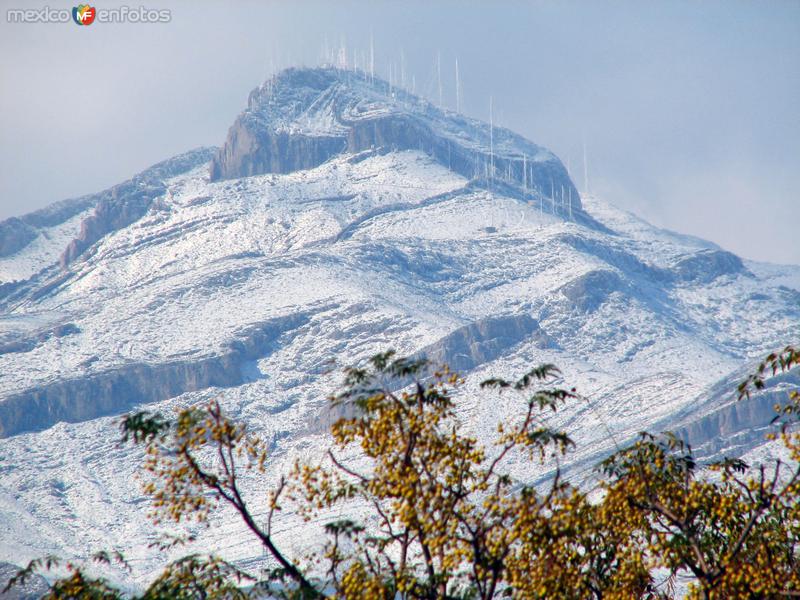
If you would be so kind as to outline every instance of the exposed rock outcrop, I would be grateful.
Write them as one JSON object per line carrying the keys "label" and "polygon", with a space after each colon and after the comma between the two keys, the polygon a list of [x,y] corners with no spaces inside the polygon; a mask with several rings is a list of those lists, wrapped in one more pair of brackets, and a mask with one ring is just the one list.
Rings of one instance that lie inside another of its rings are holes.
{"label": "exposed rock outcrop", "polygon": [[723,275],[748,273],[739,257],[727,251],[710,249],[699,251],[680,260],[671,268],[679,281],[690,282],[694,284],[703,284],[708,283]]}
{"label": "exposed rock outcrop", "polygon": [[482,319],[459,328],[452,332],[433,344],[421,350],[419,354],[436,366],[447,363],[454,371],[465,372],[501,356],[523,341],[532,339],[539,348],[553,347],[554,344],[540,327],[537,321],[527,314],[522,314]]}
{"label": "exposed rock outcrop", "polygon": [[13,254],[27,246],[37,235],[36,229],[18,218],[14,217],[0,222],[0,257],[8,256]]}
{"label": "exposed rock outcrop", "polygon": [[96,201],[96,196],[85,196],[79,198],[60,201],[37,211],[18,217],[13,217],[0,222],[0,257],[8,256],[21,250],[33,241],[39,234],[38,229],[59,225],[77,214],[93,205]]}
{"label": "exposed rock outcrop", "polygon": [[[533,341],[536,347],[543,349],[556,347],[555,343],[540,327],[538,321],[527,314],[519,314],[481,319],[458,328],[415,353],[412,359],[424,359],[428,363],[423,370],[423,378],[445,364],[455,372],[465,373],[473,369],[511,352],[515,346],[526,341]],[[319,413],[309,418],[308,431],[325,431],[340,417],[354,415],[354,409],[352,405],[327,406]],[[392,383],[398,389],[413,382],[413,377],[398,379]]]}
{"label": "exposed rock outcrop", "polygon": [[286,173],[316,167],[339,153],[358,153],[372,149],[420,150],[464,177],[490,185],[512,185],[522,192],[541,196],[563,213],[579,211],[581,206],[579,195],[561,162],[550,152],[507,130],[437,108],[428,102],[403,90],[393,89],[386,81],[369,79],[353,72],[327,69],[289,69],[279,74],[251,93],[247,109],[239,116],[229,132],[228,138],[210,163],[211,181],[269,173]]}
{"label": "exposed rock outcrop", "polygon": [[561,288],[561,294],[565,297],[577,308],[582,312],[589,313],[600,307],[613,292],[624,290],[628,287],[616,272],[608,270],[595,270],[586,273],[576,278]]}
{"label": "exposed rock outcrop", "polygon": [[304,313],[277,318],[249,327],[220,354],[191,361],[175,361],[163,363],[132,363],[85,377],[59,381],[11,395],[0,401],[0,437],[8,437],[22,432],[46,429],[59,421],[78,422],[106,415],[118,414],[135,405],[154,402],[210,387],[229,387],[244,383],[243,364],[269,354],[281,335],[300,327],[308,321],[309,315]]}
{"label": "exposed rock outcrop", "polygon": [[199,148],[154,165],[131,179],[100,194],[94,212],[82,222],[80,234],[67,247],[59,260],[63,269],[101,238],[138,220],[146,214],[154,200],[165,192],[164,180],[185,172],[208,161],[214,153],[215,148]]}
{"label": "exposed rock outcrop", "polygon": [[0,355],[13,352],[28,352],[34,349],[38,345],[53,337],[59,338],[80,332],[79,328],[73,323],[65,323],[45,330],[40,332],[35,335],[22,338],[12,339],[4,339],[0,335]]}
{"label": "exposed rock outcrop", "polygon": [[775,403],[786,403],[786,392],[773,390],[758,394],[748,400],[734,401],[676,429],[674,433],[693,446],[697,455],[701,457],[716,457],[723,454],[732,455],[741,454],[755,445],[762,443],[768,428],[777,414],[774,409]]}
{"label": "exposed rock outcrop", "polygon": [[82,222],[79,236],[68,245],[60,259],[61,266],[65,267],[93,244],[107,234],[124,227],[134,222],[144,216],[154,199],[165,192],[165,186],[159,182],[137,182],[131,181],[114,187],[108,196],[103,198],[97,205],[93,214]]}
{"label": "exposed rock outcrop", "polygon": [[63,223],[79,213],[89,208],[95,204],[97,200],[97,193],[76,198],[64,200],[56,202],[46,207],[25,215],[21,217],[22,220],[31,225],[38,228],[51,227]]}
{"label": "exposed rock outcrop", "polygon": [[736,456],[763,442],[765,434],[776,416],[775,406],[787,404],[789,391],[800,390],[800,373],[795,371],[778,374],[767,379],[763,390],[755,391],[749,399],[736,400],[736,388],[754,369],[755,365],[749,365],[720,380],[703,397],[703,401],[691,407],[680,416],[655,424],[653,431],[670,430],[693,446],[697,455],[703,458],[718,458],[724,455]]}

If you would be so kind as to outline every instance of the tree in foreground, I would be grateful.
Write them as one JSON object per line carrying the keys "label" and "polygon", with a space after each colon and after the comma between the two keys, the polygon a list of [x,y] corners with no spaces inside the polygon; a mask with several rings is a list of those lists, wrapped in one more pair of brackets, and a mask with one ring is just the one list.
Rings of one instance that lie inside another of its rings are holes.
{"label": "tree in foreground", "polygon": [[[488,379],[481,387],[519,396],[518,418],[499,425],[493,444],[484,446],[460,424],[455,406],[464,381],[444,368],[431,374],[423,361],[398,359],[390,353],[374,356],[367,367],[348,369],[342,390],[331,401],[342,416],[331,426],[333,444],[323,464],[299,464],[269,492],[266,505],[253,508],[242,486],[243,478],[265,477],[266,445],[243,424],[227,418],[217,402],[180,412],[174,421],[148,413],[131,414],[123,421],[123,439],[145,448],[146,491],[153,499],[155,522],[194,519],[205,522],[220,503],[231,506],[273,559],[277,568],[260,576],[249,575],[218,558],[190,555],[170,565],[139,599],[256,597],[376,599],[605,598],[668,598],[676,575],[693,576],[689,598],[800,597],[800,434],[794,426],[800,413],[800,397],[793,391],[779,408],[780,436],[794,463],[752,468],[739,460],[724,460],[700,470],[691,449],[674,436],[643,433],[637,441],[613,454],[600,465],[600,491],[592,496],[563,480],[557,468],[549,482],[538,488],[520,482],[510,475],[512,463],[557,459],[574,445],[566,433],[550,427],[547,417],[564,402],[579,401],[574,391],[553,386],[559,372],[549,364],[533,369],[518,380]],[[326,524],[327,542],[307,565],[281,551],[271,532],[273,515],[289,502],[307,519],[336,507],[367,506],[366,516]],[[69,575],[55,582],[48,598],[124,598],[106,580],[89,578],[79,566],[68,565]],[[771,356],[738,388],[740,401],[764,386],[765,376],[800,365],[800,353],[789,347]],[[52,565],[47,561],[32,562],[15,580]],[[667,585],[659,585],[652,576],[656,570],[668,572]],[[266,523],[260,523],[254,514],[267,509]],[[100,553],[98,562],[124,559]],[[357,466],[342,457],[358,454]]]}

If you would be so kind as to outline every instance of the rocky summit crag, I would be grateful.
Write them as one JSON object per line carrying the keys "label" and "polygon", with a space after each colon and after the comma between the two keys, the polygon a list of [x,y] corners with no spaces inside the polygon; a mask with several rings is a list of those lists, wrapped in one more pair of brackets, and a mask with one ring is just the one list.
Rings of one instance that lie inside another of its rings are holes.
{"label": "rocky summit crag", "polygon": [[369,74],[329,69],[289,69],[269,80],[250,94],[248,107],[236,120],[223,147],[218,150],[211,163],[210,174],[211,181],[272,173],[288,173],[316,167],[336,155],[411,150],[422,152],[452,171],[470,180],[516,185],[524,191],[537,191],[561,202],[565,193],[574,211],[580,210],[580,198],[563,165],[552,153],[514,133],[440,108],[401,89],[394,89],[385,81],[370,79]]}
{"label": "rocky summit crag", "polygon": [[[80,558],[100,549],[124,551],[134,571],[115,575],[132,583],[145,581],[168,557],[152,549],[147,503],[134,476],[141,457],[137,449],[117,446],[119,415],[136,407],[165,411],[216,397],[233,416],[244,419],[272,444],[270,473],[277,477],[297,458],[313,459],[327,447],[328,397],[340,380],[340,368],[392,347],[402,354],[423,354],[463,371],[468,382],[459,415],[480,440],[489,438],[499,421],[517,414],[524,399],[483,393],[477,384],[488,375],[514,376],[541,362],[555,363],[587,399],[567,404],[554,418],[579,444],[563,466],[568,476],[588,481],[598,458],[643,429],[675,429],[709,457],[724,452],[762,457],[773,450],[762,441],[778,393],[798,384],[795,376],[777,378],[748,403],[734,403],[732,388],[764,353],[796,339],[800,326],[800,267],[749,262],[702,240],[658,229],[598,198],[580,197],[561,162],[550,152],[509,131],[453,113],[362,73],[330,69],[291,69],[255,89],[222,148],[199,149],[160,163],[114,188],[0,223],[0,560],[19,564],[47,553]],[[248,568],[265,559],[232,514],[222,513],[209,530],[198,529],[197,550],[215,552]],[[287,509],[273,528],[283,548],[299,552],[319,539],[319,522],[305,524]],[[529,482],[545,478],[554,466],[518,462],[514,475]]]}

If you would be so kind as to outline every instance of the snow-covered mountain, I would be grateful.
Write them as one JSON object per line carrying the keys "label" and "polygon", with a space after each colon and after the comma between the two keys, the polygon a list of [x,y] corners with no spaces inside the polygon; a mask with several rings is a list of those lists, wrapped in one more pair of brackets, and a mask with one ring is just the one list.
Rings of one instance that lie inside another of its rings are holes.
{"label": "snow-covered mountain", "polygon": [[[319,454],[329,419],[326,398],[340,379],[339,368],[391,347],[404,354],[422,352],[467,373],[469,394],[462,407],[464,422],[487,440],[499,420],[519,409],[512,396],[486,399],[476,385],[489,374],[511,376],[541,362],[554,362],[588,400],[570,404],[555,417],[579,442],[570,460],[573,477],[585,477],[598,457],[642,429],[676,429],[706,454],[758,452],[777,392],[798,382],[791,377],[775,378],[766,392],[746,403],[735,403],[732,390],[756,359],[800,335],[800,267],[751,263],[700,239],[660,230],[598,198],[580,197],[561,162],[552,153],[509,131],[447,111],[365,74],[326,68],[284,71],[255,90],[221,148],[202,148],[162,162],[114,188],[0,223],[0,561],[19,563],[48,553],[77,558],[101,549],[122,549],[134,565],[133,581],[146,580],[165,558],[146,546],[153,528],[146,524],[147,503],[133,477],[140,457],[136,449],[116,446],[118,415],[140,405],[166,411],[213,397],[272,441],[276,476],[295,458]],[[249,542],[232,515],[222,514],[215,527],[201,535],[201,544],[247,566],[262,559],[258,545]],[[283,544],[300,549],[318,534],[313,524],[301,526],[287,513],[281,522]],[[519,463],[516,475],[529,481],[544,476],[547,469]]]}

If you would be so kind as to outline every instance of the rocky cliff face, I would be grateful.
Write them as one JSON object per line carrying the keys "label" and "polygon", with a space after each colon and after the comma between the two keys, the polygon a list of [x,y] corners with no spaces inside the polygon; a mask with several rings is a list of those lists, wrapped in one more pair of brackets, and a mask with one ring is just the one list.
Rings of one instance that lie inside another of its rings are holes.
{"label": "rocky cliff face", "polygon": [[11,218],[4,221],[0,222],[0,256],[10,256],[23,248],[35,238],[37,234],[35,229],[23,221],[18,218]]}
{"label": "rocky cliff face", "polygon": [[[123,412],[136,404],[153,402],[212,387],[229,387],[242,384],[246,379],[243,370],[244,363],[265,357],[274,348],[280,337],[306,323],[308,317],[304,314],[296,314],[249,326],[219,354],[192,360],[179,360],[157,365],[142,363],[127,364],[92,375],[52,383],[9,396],[0,403],[0,438],[28,431],[38,431],[47,428],[60,421],[78,422]],[[71,333],[73,328],[62,326],[49,335],[63,336]],[[8,349],[8,351],[31,351],[30,347]]]}
{"label": "rocky cliff face", "polygon": [[74,199],[65,200],[28,214],[0,222],[0,312],[50,294],[70,278],[69,266],[104,237],[141,219],[151,208],[154,201],[165,193],[164,181],[208,162],[217,148],[199,148],[185,153],[152,166],[129,180],[104,191]]}
{"label": "rocky cliff face", "polygon": [[169,159],[153,166],[129,180],[104,192],[97,201],[94,213],[82,222],[79,236],[72,241],[61,255],[60,263],[63,269],[101,238],[111,232],[122,228],[136,221],[146,214],[154,200],[166,191],[163,181],[167,178],[180,174],[208,161],[215,149],[211,148],[200,148]]}
{"label": "rocky cliff face", "polygon": [[97,199],[95,194],[74,199],[64,200],[20,217],[13,217],[0,222],[0,257],[10,256],[23,249],[37,237],[40,229],[56,226],[95,204]]}
{"label": "rocky cliff face", "polygon": [[211,181],[270,173],[288,173],[315,167],[341,153],[355,154],[370,150],[420,150],[456,173],[489,187],[496,185],[512,185],[520,194],[545,199],[551,211],[565,214],[580,211],[580,197],[561,162],[551,153],[516,134],[439,108],[403,90],[392,89],[386,81],[368,79],[368,75],[331,69],[289,70],[281,73],[251,93],[247,109],[236,120],[224,145],[213,158],[210,169]]}
{"label": "rocky cliff face", "polygon": [[723,275],[732,275],[747,272],[740,258],[733,254],[722,250],[712,250],[708,249],[682,258],[673,265],[673,270],[677,279],[681,281],[701,283],[708,283]]}
{"label": "rocky cliff face", "polygon": [[776,426],[776,406],[785,406],[789,403],[789,392],[800,390],[800,372],[796,371],[777,374],[766,379],[764,389],[753,390],[750,398],[739,400],[736,392],[737,386],[756,370],[758,364],[753,362],[722,379],[698,397],[698,401],[690,404],[678,415],[674,415],[668,420],[653,424],[653,431],[669,430],[692,446],[696,456],[704,461],[717,460],[726,456],[739,456],[763,443],[768,432],[777,432],[780,422]]}
{"label": "rocky cliff face", "polygon": [[534,343],[538,348],[544,349],[555,345],[540,328],[538,322],[528,315],[510,315],[505,316],[485,318],[457,329],[437,342],[423,349],[420,354],[434,366],[446,364],[458,372],[467,372],[512,351],[513,347],[524,342]]}

